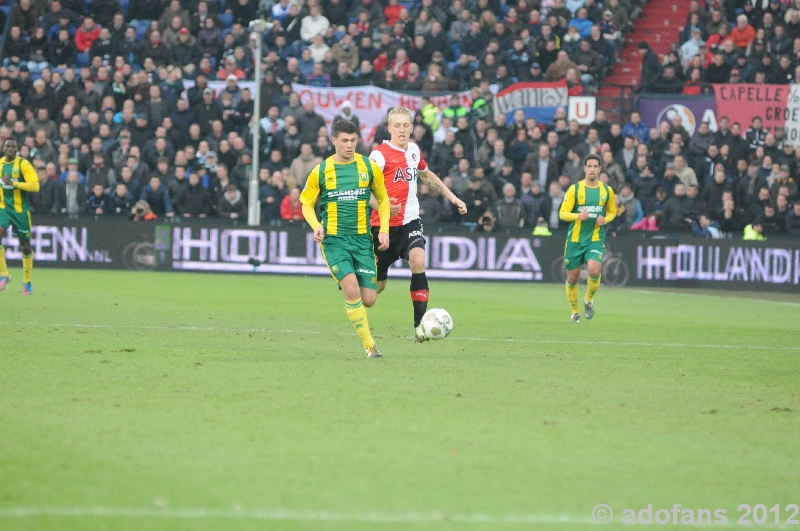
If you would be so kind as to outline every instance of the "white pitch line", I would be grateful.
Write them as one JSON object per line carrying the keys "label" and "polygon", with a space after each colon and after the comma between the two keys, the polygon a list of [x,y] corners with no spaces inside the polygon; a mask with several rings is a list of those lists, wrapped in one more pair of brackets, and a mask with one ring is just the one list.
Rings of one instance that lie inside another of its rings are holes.
{"label": "white pitch line", "polygon": [[162,518],[181,519],[242,519],[275,521],[381,523],[445,523],[449,522],[468,524],[537,524],[596,525],[590,517],[577,517],[567,514],[507,514],[473,513],[464,514],[437,512],[384,513],[380,512],[349,513],[328,511],[276,510],[262,510],[195,508],[106,507],[100,506],[74,507],[36,506],[0,508],[0,518],[23,518],[41,516],[72,517]]}
{"label": "white pitch line", "polygon": [[[492,338],[464,337],[452,337],[447,341],[458,341],[508,343],[553,344],[618,346],[653,347],[724,349],[739,349],[765,351],[775,351],[800,352],[800,347],[782,346],[679,343],[647,342],[559,340],[536,339]],[[35,326],[110,329],[172,330],[220,332],[231,332],[308,335],[327,335],[350,336],[351,332],[334,332],[307,330],[269,329],[215,327],[138,325],[114,324],[53,323],[28,322],[22,323],[0,322],[0,325],[19,326]]]}
{"label": "white pitch line", "polygon": [[[27,518],[43,516],[56,517],[85,518],[89,517],[155,519],[210,519],[313,522],[386,523],[446,523],[503,525],[526,524],[539,524],[573,526],[598,526],[591,518],[566,514],[536,513],[512,513],[506,514],[425,512],[391,513],[376,512],[352,513],[310,510],[263,510],[196,508],[109,507],[105,506],[20,506],[0,508],[0,518]],[[685,524],[687,528],[734,528],[751,527],[728,522],[723,524]],[[789,525],[765,523],[754,526],[760,529],[791,529]],[[621,524],[617,518],[608,523]]]}

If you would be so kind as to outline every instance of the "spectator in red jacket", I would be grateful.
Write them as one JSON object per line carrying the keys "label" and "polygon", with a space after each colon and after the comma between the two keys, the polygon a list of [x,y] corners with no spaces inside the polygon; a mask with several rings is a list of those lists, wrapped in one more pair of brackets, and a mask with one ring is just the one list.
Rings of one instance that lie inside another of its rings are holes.
{"label": "spectator in red jacket", "polygon": [[752,25],[750,25],[747,16],[742,14],[737,17],[737,23],[730,32],[730,36],[737,48],[742,49],[747,49],[749,45],[756,37],[756,32]]}
{"label": "spectator in red jacket", "polygon": [[296,187],[292,189],[289,195],[285,196],[282,201],[280,208],[281,218],[285,221],[303,221],[304,219],[302,211],[302,205],[300,202],[300,189]]}
{"label": "spectator in red jacket", "polygon": [[99,37],[100,31],[100,27],[95,23],[91,17],[87,16],[76,32],[75,37],[75,45],[79,52],[84,53],[88,52],[95,40]]}

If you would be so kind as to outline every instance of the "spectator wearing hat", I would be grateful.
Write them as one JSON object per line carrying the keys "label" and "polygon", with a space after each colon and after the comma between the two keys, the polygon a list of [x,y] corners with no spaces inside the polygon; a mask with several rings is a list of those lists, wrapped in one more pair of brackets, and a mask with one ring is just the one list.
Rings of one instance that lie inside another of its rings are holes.
{"label": "spectator wearing hat", "polygon": [[195,39],[190,33],[188,28],[182,26],[178,32],[175,44],[171,46],[169,55],[171,64],[179,66],[183,68],[184,72],[190,75],[194,72],[201,57],[200,52]]}
{"label": "spectator wearing hat", "polygon": [[[61,0],[52,0],[48,2],[44,4],[50,4],[45,6],[44,10],[41,14],[41,24],[48,33],[53,27],[58,25],[61,19],[64,19],[68,25],[77,23],[78,19],[77,15],[70,9],[64,6]],[[75,26],[73,25],[72,31],[72,35],[74,35]]]}
{"label": "spectator wearing hat", "polygon": [[66,183],[69,172],[74,171],[78,177],[78,181],[81,185],[85,185],[85,175],[78,171],[78,159],[73,157],[68,159],[67,164],[67,169],[60,174],[58,178],[59,182]]}
{"label": "spectator wearing hat", "polygon": [[696,26],[692,31],[689,39],[684,42],[681,46],[681,52],[687,65],[691,58],[698,54],[700,51],[700,45],[704,43],[702,36],[702,30]]}
{"label": "spectator wearing hat", "polygon": [[[755,70],[748,62],[747,56],[745,52],[741,51],[736,54],[735,62],[732,69],[738,70],[739,74],[739,82],[744,83],[748,83],[752,82],[754,78]],[[736,82],[732,80],[731,83]]]}
{"label": "spectator wearing hat", "polygon": [[642,65],[640,85],[636,92],[650,92],[652,87],[661,76],[662,68],[661,64],[657,56],[650,48],[646,42],[642,41],[637,46],[638,52],[642,58]]}
{"label": "spectator wearing hat", "polygon": [[215,91],[207,86],[202,92],[202,100],[193,110],[203,136],[207,135],[210,130],[210,123],[214,120],[222,120],[223,118],[221,107],[215,98]]}
{"label": "spectator wearing hat", "polygon": [[246,78],[245,72],[239,68],[236,63],[236,58],[232,56],[227,56],[223,62],[223,66],[217,73],[217,79],[221,81],[226,81],[231,76],[235,76],[239,80]]}

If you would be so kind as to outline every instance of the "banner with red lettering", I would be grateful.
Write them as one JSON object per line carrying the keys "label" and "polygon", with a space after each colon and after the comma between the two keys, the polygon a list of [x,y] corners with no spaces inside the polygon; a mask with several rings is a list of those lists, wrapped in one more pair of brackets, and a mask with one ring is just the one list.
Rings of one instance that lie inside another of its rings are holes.
{"label": "banner with red lettering", "polygon": [[[340,113],[342,102],[349,101],[352,106],[353,113],[357,116],[360,122],[362,138],[367,145],[371,143],[379,126],[390,109],[398,105],[406,107],[413,113],[422,108],[422,95],[408,95],[372,86],[364,86],[337,88],[323,88],[294,84],[293,89],[299,96],[302,104],[311,99],[315,102],[315,111],[324,118],[329,129],[333,119]],[[450,105],[451,93],[437,96],[429,96],[433,104],[442,109]],[[462,105],[470,108],[472,104],[470,93],[467,91],[458,93]]]}
{"label": "banner with red lettering", "polygon": [[755,117],[760,117],[763,122],[763,127],[771,131],[777,126],[785,127],[787,140],[795,142],[800,138],[800,86],[796,85],[736,84],[713,84],[715,93],[717,118],[727,116],[731,122],[740,122],[743,131],[747,129]]}

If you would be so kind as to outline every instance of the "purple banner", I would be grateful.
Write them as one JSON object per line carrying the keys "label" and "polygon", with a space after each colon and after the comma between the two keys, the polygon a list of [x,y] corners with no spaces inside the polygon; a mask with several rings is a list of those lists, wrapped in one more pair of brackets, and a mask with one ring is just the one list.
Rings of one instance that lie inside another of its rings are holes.
{"label": "purple banner", "polygon": [[707,121],[711,132],[717,131],[717,123],[715,114],[716,108],[714,95],[692,96],[671,95],[668,97],[660,96],[641,95],[639,101],[639,108],[643,122],[648,128],[657,127],[660,122],[671,122],[676,114],[681,116],[682,123],[691,136],[695,134],[701,122]]}

